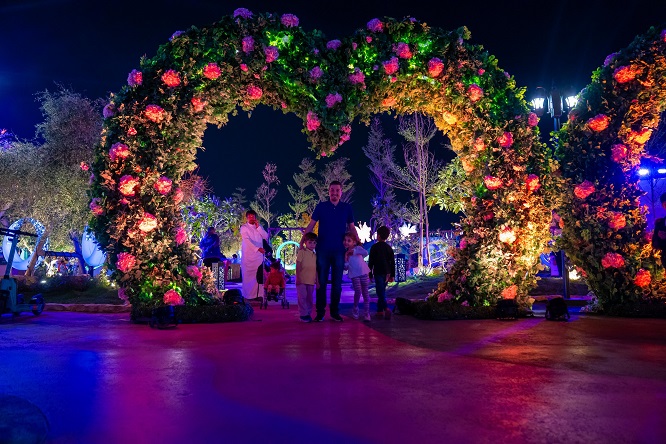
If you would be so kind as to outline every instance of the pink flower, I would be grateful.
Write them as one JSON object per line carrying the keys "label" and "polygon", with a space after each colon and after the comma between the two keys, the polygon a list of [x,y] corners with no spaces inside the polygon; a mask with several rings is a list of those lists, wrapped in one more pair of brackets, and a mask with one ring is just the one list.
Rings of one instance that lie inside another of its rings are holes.
{"label": "pink flower", "polygon": [[373,39],[372,38],[371,36],[366,36],[366,41],[367,43],[371,43]]}
{"label": "pink flower", "polygon": [[466,248],[468,244],[466,238],[464,238],[460,241],[459,245],[459,249],[462,250]]}
{"label": "pink flower", "polygon": [[585,180],[585,181],[578,185],[574,189],[574,195],[580,199],[584,199],[596,191],[594,185],[589,181]]}
{"label": "pink flower", "polygon": [[135,196],[137,189],[139,186],[139,180],[130,175],[125,175],[120,178],[118,189],[121,195],[128,197]]}
{"label": "pink flower", "polygon": [[193,266],[188,266],[186,270],[188,275],[191,277],[196,279],[197,283],[200,283],[202,279],[202,274],[200,270],[197,266],[191,265]]}
{"label": "pink flower", "polygon": [[365,76],[364,74],[359,68],[355,68],[354,73],[353,73],[348,77],[351,83],[354,84],[363,84],[364,87]]}
{"label": "pink flower", "polygon": [[181,227],[177,227],[175,231],[174,239],[177,245],[180,245],[187,241],[188,237],[187,233],[185,229]]}
{"label": "pink flower", "polygon": [[438,302],[443,302],[446,300],[451,300],[453,297],[453,295],[447,291],[446,291],[438,295]]}
{"label": "pink flower", "polygon": [[480,137],[478,138],[476,138],[473,143],[473,148],[477,151],[482,151],[485,149],[485,145],[484,140]]}
{"label": "pink flower", "polygon": [[346,134],[350,134],[352,129],[351,126],[352,125],[344,125],[340,128],[342,132]]}
{"label": "pink flower", "polygon": [[503,186],[502,185],[502,180],[499,178],[494,176],[488,175],[484,177],[484,183],[488,190],[494,190],[498,189]]}
{"label": "pink flower", "polygon": [[393,56],[390,60],[383,62],[383,67],[386,74],[391,75],[397,72],[399,68],[399,62],[398,58],[394,57]]}
{"label": "pink flower", "polygon": [[306,125],[308,131],[315,131],[319,128],[320,124],[319,118],[318,117],[315,113],[310,111],[309,113],[308,111]]}
{"label": "pink flower", "polygon": [[269,46],[265,48],[264,49],[264,53],[266,57],[266,63],[270,63],[278,59],[279,55],[278,48],[274,46]]}
{"label": "pink flower", "polygon": [[634,280],[634,283],[639,287],[644,288],[649,286],[651,282],[651,275],[649,271],[641,268],[642,269],[639,269]]}
{"label": "pink flower", "polygon": [[510,286],[505,288],[501,293],[501,297],[504,299],[515,299],[517,295],[517,290],[518,290],[517,286],[514,284]]}
{"label": "pink flower", "polygon": [[316,66],[310,70],[309,75],[311,80],[316,81],[322,77],[323,73],[322,69],[318,66]]}
{"label": "pink flower", "polygon": [[90,204],[89,203],[89,207],[91,211],[95,216],[99,216],[103,214],[104,213],[104,209],[103,208],[100,204],[100,198],[93,198]]}
{"label": "pink flower", "polygon": [[128,272],[135,267],[136,263],[136,257],[129,253],[120,252],[118,255],[116,263],[116,268],[120,271],[124,273]]}
{"label": "pink flower", "polygon": [[158,224],[157,222],[157,218],[153,215],[149,213],[145,212],[143,216],[139,221],[138,228],[143,232],[149,232],[156,228]]}
{"label": "pink flower", "polygon": [[105,105],[103,109],[103,117],[106,119],[114,116],[116,112],[116,109],[114,104],[112,103],[108,103],[110,104]]}
{"label": "pink flower", "polygon": [[325,100],[328,108],[330,108],[334,107],[337,103],[341,103],[342,101],[342,96],[338,93],[331,93],[333,94],[328,94]]}
{"label": "pink flower", "polygon": [[398,44],[394,46],[394,51],[398,57],[405,59],[410,59],[413,55],[408,44],[403,42],[399,42]]}
{"label": "pink flower", "polygon": [[87,163],[85,162],[81,162],[80,165],[81,170],[86,171],[90,170],[89,169],[89,167]]}
{"label": "pink flower", "polygon": [[628,152],[628,148],[623,144],[614,144],[611,148],[611,158],[614,162],[619,163],[625,160],[627,156]]}
{"label": "pink flower", "polygon": [[639,67],[632,65],[627,66],[623,66],[616,68],[613,74],[614,79],[620,84],[629,82],[635,79],[636,77],[641,71]]}
{"label": "pink flower", "polygon": [[135,69],[129,73],[127,81],[129,86],[134,87],[138,86],[142,84],[142,72]]}
{"label": "pink flower", "polygon": [[254,49],[254,40],[252,36],[247,36],[242,39],[242,51],[246,54],[247,54],[251,53]]}
{"label": "pink flower", "polygon": [[615,230],[623,229],[626,225],[626,218],[624,214],[617,212],[609,212],[608,216],[609,218],[608,224],[610,229]]}
{"label": "pink flower", "polygon": [[513,137],[511,132],[505,132],[498,138],[498,142],[500,146],[504,148],[508,148],[512,146],[513,142]]}
{"label": "pink flower", "polygon": [[167,195],[171,190],[172,188],[172,180],[167,177],[163,176],[161,176],[159,180],[155,182],[154,187],[159,193],[163,195]]}
{"label": "pink flower", "polygon": [[441,59],[434,57],[428,61],[428,74],[432,77],[434,78],[439,76],[442,72],[444,68],[444,65]]}
{"label": "pink flower", "polygon": [[249,85],[247,88],[247,93],[248,97],[252,100],[258,100],[262,97],[263,93],[262,89],[253,85]]}
{"label": "pink flower", "polygon": [[478,71],[478,75],[483,75],[485,72],[486,71],[482,68],[481,67]]}
{"label": "pink flower", "polygon": [[114,161],[117,159],[126,159],[129,155],[129,147],[122,143],[118,142],[118,143],[113,144],[109,151],[110,161]]}
{"label": "pink flower", "polygon": [[171,69],[164,72],[164,73],[161,77],[161,81],[162,79],[163,83],[170,87],[175,87],[180,85],[181,81],[180,76],[175,70]]}
{"label": "pink flower", "polygon": [[352,48],[353,50],[357,50],[358,46],[359,45],[355,42],[352,43]]}
{"label": "pink flower", "polygon": [[241,71],[246,72],[248,72],[248,66],[246,64],[242,63],[241,65],[240,63],[240,67]]}
{"label": "pink flower", "polygon": [[281,22],[284,26],[289,27],[295,27],[299,25],[299,20],[297,16],[293,14],[285,14],[281,16]]}
{"label": "pink flower", "polygon": [[587,124],[589,128],[593,131],[598,132],[605,130],[608,126],[610,122],[610,118],[603,114],[598,114],[598,115],[588,120]]}
{"label": "pink flower", "polygon": [[533,192],[537,191],[540,187],[541,186],[538,175],[533,174],[529,174],[526,179],[526,187],[528,191],[529,192]]}
{"label": "pink flower", "polygon": [[234,11],[233,16],[233,18],[237,18],[240,17],[245,19],[249,19],[252,18],[253,14],[251,11],[245,8],[238,8]]}
{"label": "pink flower", "polygon": [[174,204],[178,205],[179,204],[183,201],[184,197],[184,195],[183,191],[179,188],[175,190],[173,198]]}
{"label": "pink flower", "polygon": [[475,84],[473,84],[468,87],[468,94],[472,102],[475,102],[479,100],[484,96],[484,92],[482,88]]}
{"label": "pink flower", "polygon": [[534,127],[538,125],[539,119],[537,115],[535,113],[531,112],[528,116],[528,117],[527,121],[529,126]]}
{"label": "pink flower", "polygon": [[191,99],[191,103],[195,112],[200,112],[204,110],[206,103],[205,101],[198,97],[194,97]]}
{"label": "pink flower", "polygon": [[513,229],[509,227],[505,227],[500,231],[499,236],[499,238],[500,242],[508,244],[512,244],[517,240],[516,235]]}
{"label": "pink flower", "polygon": [[203,75],[207,78],[211,80],[214,80],[218,78],[221,74],[221,70],[217,64],[215,63],[210,63],[206,65],[206,66],[203,70]]}
{"label": "pink flower", "polygon": [[127,135],[129,136],[133,136],[137,134],[137,130],[133,127],[130,127],[127,131]]}
{"label": "pink flower", "polygon": [[609,252],[602,258],[601,263],[604,268],[621,268],[625,266],[625,262],[621,254]]}
{"label": "pink flower", "polygon": [[326,47],[330,50],[337,50],[341,45],[341,41],[336,39],[328,42],[327,43]]}
{"label": "pink flower", "polygon": [[146,118],[156,123],[160,123],[164,119],[166,115],[164,109],[157,105],[152,104],[146,106],[144,113]]}
{"label": "pink flower", "polygon": [[379,33],[383,32],[384,28],[384,24],[377,18],[372,18],[367,24],[367,29],[372,32]]}
{"label": "pink flower", "polygon": [[169,305],[183,305],[184,301],[180,294],[176,291],[172,289],[170,289],[165,293],[163,298],[164,304]]}

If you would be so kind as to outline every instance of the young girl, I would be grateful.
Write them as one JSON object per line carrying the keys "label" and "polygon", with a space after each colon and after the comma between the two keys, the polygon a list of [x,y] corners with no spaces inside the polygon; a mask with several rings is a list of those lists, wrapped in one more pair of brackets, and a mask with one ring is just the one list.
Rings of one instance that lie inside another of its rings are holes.
{"label": "young girl", "polygon": [[354,290],[354,303],[352,312],[352,316],[355,320],[359,318],[359,304],[361,292],[363,294],[364,304],[364,316],[363,320],[368,323],[371,319],[369,309],[369,295],[368,290],[370,269],[363,259],[368,253],[360,244],[352,233],[346,233],[344,237],[343,244],[346,249],[345,259],[348,267],[348,274],[351,279]]}

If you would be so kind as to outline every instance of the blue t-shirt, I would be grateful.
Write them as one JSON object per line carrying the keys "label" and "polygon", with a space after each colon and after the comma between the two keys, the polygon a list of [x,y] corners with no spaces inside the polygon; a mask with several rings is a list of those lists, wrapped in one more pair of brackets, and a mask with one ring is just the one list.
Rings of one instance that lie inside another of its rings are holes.
{"label": "blue t-shirt", "polygon": [[313,220],[319,222],[317,245],[317,252],[334,252],[338,251],[344,254],[343,238],[350,223],[354,223],[352,208],[350,204],[343,202],[334,205],[329,201],[318,203],[312,215]]}

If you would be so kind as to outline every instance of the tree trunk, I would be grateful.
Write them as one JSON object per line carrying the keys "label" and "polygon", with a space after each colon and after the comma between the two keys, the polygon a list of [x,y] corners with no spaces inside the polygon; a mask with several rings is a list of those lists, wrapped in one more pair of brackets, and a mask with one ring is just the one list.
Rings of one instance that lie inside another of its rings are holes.
{"label": "tree trunk", "polygon": [[79,240],[80,236],[80,233],[74,231],[69,233],[69,236],[73,244],[76,256],[78,260],[79,266],[79,274],[86,274],[85,261],[82,255],[82,250],[81,245]]}
{"label": "tree trunk", "polygon": [[33,276],[35,267],[38,259],[40,255],[43,255],[43,246],[48,238],[49,230],[46,226],[44,232],[38,243],[35,247],[35,251],[31,258],[31,259],[25,272],[25,276]]}

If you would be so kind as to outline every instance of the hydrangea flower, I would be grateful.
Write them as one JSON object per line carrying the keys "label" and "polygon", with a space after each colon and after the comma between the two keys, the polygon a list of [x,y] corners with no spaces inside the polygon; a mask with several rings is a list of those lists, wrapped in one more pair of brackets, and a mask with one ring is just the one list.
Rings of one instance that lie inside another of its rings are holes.
{"label": "hydrangea flower", "polygon": [[100,204],[101,201],[100,198],[93,198],[89,206],[90,209],[93,214],[93,215],[98,216],[102,215],[104,213],[104,209],[103,208]]}
{"label": "hydrangea flower", "polygon": [[283,14],[280,20],[283,25],[287,27],[297,27],[299,24],[299,20],[297,16],[293,14]]}
{"label": "hydrangea flower", "polygon": [[535,113],[531,112],[528,116],[528,117],[527,121],[529,126],[534,127],[535,127],[538,125],[539,119],[537,115]]}
{"label": "hydrangea flower", "polygon": [[166,71],[162,74],[161,79],[166,86],[170,87],[175,87],[179,86],[181,82],[180,76],[175,70],[171,69]]}
{"label": "hydrangea flower", "polygon": [[174,238],[176,245],[180,245],[186,242],[188,238],[188,237],[187,233],[185,229],[181,227],[177,227],[175,231]]}
{"label": "hydrangea flower", "polygon": [[651,282],[651,275],[649,271],[641,268],[642,269],[639,269],[634,280],[634,283],[639,287],[644,288],[649,286]]}
{"label": "hydrangea flower", "polygon": [[307,115],[306,122],[306,126],[308,131],[316,131],[319,127],[321,123],[320,122],[318,117],[314,112],[310,111]]}
{"label": "hydrangea flower", "polygon": [[337,104],[342,102],[342,96],[338,93],[330,93],[332,94],[328,94],[325,100],[328,108],[332,108],[333,107]]}
{"label": "hydrangea flower", "polygon": [[584,199],[596,191],[594,185],[590,181],[586,180],[574,188],[574,195],[580,199]]}
{"label": "hydrangea flower", "polygon": [[311,80],[316,81],[322,77],[323,73],[322,69],[318,66],[316,66],[309,71],[309,75]]}
{"label": "hydrangea flower", "polygon": [[332,50],[337,50],[341,45],[341,41],[336,39],[328,42],[327,41],[326,47],[327,49]]}
{"label": "hydrangea flower", "polygon": [[593,131],[598,132],[605,130],[609,125],[610,121],[609,117],[603,114],[598,114],[598,115],[588,120],[587,124],[589,128]]}
{"label": "hydrangea flower", "polygon": [[204,110],[206,103],[205,101],[198,97],[194,97],[191,99],[191,103],[193,107],[194,112],[198,113]]}
{"label": "hydrangea flower", "polygon": [[129,253],[122,252],[118,254],[116,264],[116,268],[120,271],[124,273],[128,272],[134,268],[136,264],[136,257]]}
{"label": "hydrangea flower", "polygon": [[488,175],[484,177],[484,183],[486,187],[489,190],[495,190],[501,188],[503,184],[501,179],[495,176],[489,175]]}
{"label": "hydrangea flower", "polygon": [[233,12],[233,17],[236,18],[241,17],[239,18],[249,19],[253,17],[253,13],[249,10],[245,8],[238,8]]}
{"label": "hydrangea flower", "polygon": [[367,24],[367,29],[372,32],[379,33],[383,32],[384,28],[384,24],[377,18],[372,18]]}
{"label": "hydrangea flower", "polygon": [[116,111],[115,106],[113,103],[108,103],[110,104],[105,105],[103,109],[103,117],[106,119],[114,116]]}
{"label": "hydrangea flower", "polygon": [[243,38],[241,42],[242,46],[242,51],[246,54],[248,54],[254,51],[254,38],[251,36],[247,36]]}
{"label": "hydrangea flower", "polygon": [[538,175],[533,174],[529,174],[526,179],[526,187],[529,193],[530,192],[534,192],[538,190],[541,186]]}
{"label": "hydrangea flower", "polygon": [[391,75],[397,72],[399,68],[399,61],[397,57],[392,57],[390,60],[382,62],[384,70],[386,74]]}
{"label": "hydrangea flower", "polygon": [[130,197],[135,196],[140,183],[138,179],[130,175],[126,175],[121,177],[119,182],[118,189],[121,194],[126,197]]}
{"label": "hydrangea flower", "polygon": [[183,305],[184,301],[180,294],[176,291],[172,289],[169,289],[164,295],[163,300],[166,305]]}
{"label": "hydrangea flower", "polygon": [[468,87],[468,95],[470,99],[472,102],[476,102],[481,99],[484,95],[484,92],[482,88],[475,84],[473,84]]}
{"label": "hydrangea flower", "polygon": [[408,44],[404,42],[399,42],[398,44],[394,46],[394,51],[398,57],[405,59],[410,59],[413,55]]}
{"label": "hydrangea flower", "polygon": [[203,75],[207,78],[211,80],[215,80],[216,79],[221,75],[221,71],[219,67],[216,63],[210,63],[204,68],[203,73]]}
{"label": "hydrangea flower", "polygon": [[258,100],[262,97],[263,93],[262,89],[258,87],[253,85],[249,85],[247,88],[247,93],[248,97],[252,100]]}
{"label": "hydrangea flower", "polygon": [[144,212],[143,217],[139,220],[138,227],[141,232],[147,233],[157,228],[158,223],[156,217],[150,213]]}
{"label": "hydrangea flower", "polygon": [[270,63],[278,59],[279,55],[278,48],[274,46],[269,46],[265,48],[264,49],[264,53],[266,57],[266,63]]}
{"label": "hydrangea flower", "polygon": [[498,142],[500,146],[504,148],[508,148],[512,146],[513,142],[513,136],[511,132],[505,132],[498,138]]}
{"label": "hydrangea flower", "polygon": [[134,87],[141,85],[143,80],[142,76],[142,72],[135,69],[134,69],[129,73],[128,77],[127,82],[129,86]]}
{"label": "hydrangea flower", "polygon": [[609,252],[602,258],[601,263],[604,268],[620,268],[624,267],[625,263],[624,259],[621,255],[617,253]]}
{"label": "hydrangea flower", "polygon": [[146,106],[144,113],[146,118],[156,123],[160,123],[164,119],[166,114],[163,108],[157,105],[152,104]]}
{"label": "hydrangea flower", "polygon": [[622,144],[614,144],[611,148],[611,158],[614,162],[619,163],[625,160],[628,153],[628,149],[626,145]]}
{"label": "hydrangea flower", "polygon": [[154,186],[155,190],[159,192],[160,194],[165,195],[166,195],[171,191],[172,187],[172,180],[167,177],[163,176],[162,176],[155,182]]}

